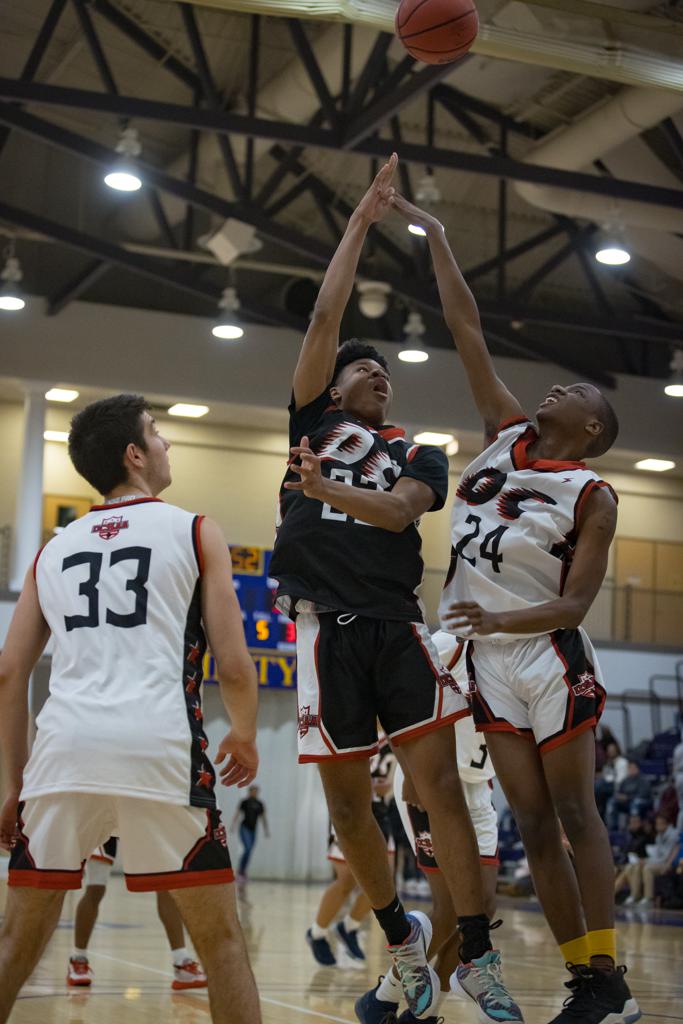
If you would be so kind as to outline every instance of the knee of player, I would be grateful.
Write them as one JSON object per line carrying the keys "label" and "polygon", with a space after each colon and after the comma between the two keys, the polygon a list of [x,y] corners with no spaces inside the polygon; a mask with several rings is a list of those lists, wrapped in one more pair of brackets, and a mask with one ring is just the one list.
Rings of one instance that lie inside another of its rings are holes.
{"label": "knee of player", "polygon": [[335,830],[338,835],[353,838],[362,824],[366,824],[370,821],[374,821],[369,803],[366,807],[358,805],[355,801],[339,798],[329,801],[329,810]]}
{"label": "knee of player", "polygon": [[557,802],[557,812],[568,839],[572,842],[576,842],[587,832],[594,835],[596,827],[603,828],[603,825],[594,802],[582,800],[579,796],[571,796]]}
{"label": "knee of player", "polygon": [[102,885],[88,885],[85,892],[84,897],[88,902],[97,907],[102,901],[106,893],[106,886]]}
{"label": "knee of player", "polygon": [[514,810],[514,816],[526,849],[544,846],[550,837],[559,835],[558,825],[554,813],[550,810],[531,806]]}
{"label": "knee of player", "polygon": [[430,814],[442,814],[451,811],[466,816],[468,812],[461,781],[456,765],[449,765],[442,770],[435,772],[431,779],[421,781],[418,791],[421,801]]}

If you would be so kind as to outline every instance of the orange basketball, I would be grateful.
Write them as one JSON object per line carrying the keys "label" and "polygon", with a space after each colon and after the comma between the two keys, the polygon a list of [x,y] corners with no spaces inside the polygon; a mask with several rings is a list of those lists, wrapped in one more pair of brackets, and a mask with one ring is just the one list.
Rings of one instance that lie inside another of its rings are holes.
{"label": "orange basketball", "polygon": [[395,25],[397,34],[406,49],[414,58],[429,64],[440,64],[454,61],[466,54],[476,38],[478,27],[478,15],[472,0],[402,0],[396,14]]}

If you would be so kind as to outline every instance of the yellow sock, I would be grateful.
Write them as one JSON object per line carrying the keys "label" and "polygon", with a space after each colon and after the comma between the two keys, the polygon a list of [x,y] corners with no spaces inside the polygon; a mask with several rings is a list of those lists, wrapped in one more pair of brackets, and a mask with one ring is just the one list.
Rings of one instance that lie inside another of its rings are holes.
{"label": "yellow sock", "polygon": [[589,931],[586,937],[587,939],[590,958],[601,956],[610,957],[616,964],[616,930],[612,928],[599,930]]}
{"label": "yellow sock", "polygon": [[[581,965],[588,966],[591,954],[590,953],[588,935],[583,935],[560,945],[560,950],[563,956],[565,962],[574,965]],[[594,934],[602,934],[600,933],[591,933]]]}

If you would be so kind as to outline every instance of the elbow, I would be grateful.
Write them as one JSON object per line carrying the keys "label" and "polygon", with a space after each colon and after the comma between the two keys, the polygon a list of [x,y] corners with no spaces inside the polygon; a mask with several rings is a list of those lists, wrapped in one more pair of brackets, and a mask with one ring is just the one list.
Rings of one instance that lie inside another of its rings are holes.
{"label": "elbow", "polygon": [[587,613],[588,609],[583,602],[575,601],[568,601],[564,604],[558,619],[558,624],[557,628],[568,629],[576,629],[580,627]]}
{"label": "elbow", "polygon": [[254,663],[247,652],[243,657],[237,658],[233,655],[222,659],[216,658],[217,675],[221,685],[231,689],[245,687],[256,686],[256,672]]}

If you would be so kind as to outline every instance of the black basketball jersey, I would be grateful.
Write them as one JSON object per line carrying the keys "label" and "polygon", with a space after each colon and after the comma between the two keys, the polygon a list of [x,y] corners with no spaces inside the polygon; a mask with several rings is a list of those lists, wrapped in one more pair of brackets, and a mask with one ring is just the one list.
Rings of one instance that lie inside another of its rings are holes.
{"label": "black basketball jersey", "polygon": [[[317,610],[335,610],[378,618],[422,622],[423,618],[418,596],[424,568],[417,523],[411,523],[401,534],[375,527],[302,493],[280,487],[277,537],[269,571],[279,584],[277,605],[291,614],[298,599],[310,600]],[[376,430],[334,405],[327,390],[301,410],[290,404],[290,445],[295,446],[307,435],[312,449],[321,458],[323,475],[351,486],[375,490],[391,490],[400,477],[409,477],[426,483],[434,493],[432,512],[443,507],[448,493],[448,459],[439,448],[407,442],[403,430],[389,425]],[[289,468],[282,483],[300,479]]]}

